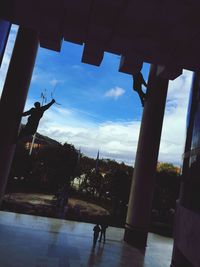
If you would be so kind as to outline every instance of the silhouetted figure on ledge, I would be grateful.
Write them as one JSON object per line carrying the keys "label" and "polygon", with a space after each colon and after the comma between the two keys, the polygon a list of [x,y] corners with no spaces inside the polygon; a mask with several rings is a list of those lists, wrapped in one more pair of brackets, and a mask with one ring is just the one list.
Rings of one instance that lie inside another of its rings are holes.
{"label": "silhouetted figure on ledge", "polygon": [[141,72],[136,72],[138,73],[132,74],[133,78],[133,90],[135,90],[139,95],[141,102],[142,106],[144,106],[144,102],[146,101],[146,95],[142,90],[142,85],[144,85],[147,89],[147,85],[145,81]]}
{"label": "silhouetted figure on ledge", "polygon": [[39,102],[35,102],[34,105],[36,107],[34,107],[27,111],[23,113],[22,112],[22,116],[29,116],[28,119],[28,121],[24,128],[21,130],[19,135],[18,140],[30,135],[34,135],[37,130],[39,122],[42,117],[44,112],[52,106],[55,102],[54,98],[51,102],[46,105],[42,106],[41,106]]}

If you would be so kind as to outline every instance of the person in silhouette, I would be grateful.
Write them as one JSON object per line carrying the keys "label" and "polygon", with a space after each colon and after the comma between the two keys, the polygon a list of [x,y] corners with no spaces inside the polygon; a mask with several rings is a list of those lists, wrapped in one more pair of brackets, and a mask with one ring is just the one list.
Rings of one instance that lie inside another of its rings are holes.
{"label": "person in silhouette", "polygon": [[58,217],[60,218],[64,218],[65,216],[65,212],[68,202],[68,197],[69,185],[66,183],[59,191],[57,195],[57,209]]}
{"label": "person in silhouette", "polygon": [[144,106],[144,102],[146,101],[146,95],[142,90],[142,85],[144,85],[147,89],[147,85],[145,81],[141,72],[136,72],[138,73],[132,74],[133,78],[133,90],[135,90],[138,94],[140,98],[142,106]]}
{"label": "person in silhouette", "polygon": [[106,235],[106,230],[108,226],[108,224],[104,222],[100,224],[101,230],[99,241],[100,243],[102,239],[103,236],[103,243],[105,243]]}
{"label": "person in silhouette", "polygon": [[93,236],[93,250],[95,248],[97,240],[99,236],[99,234],[101,230],[99,226],[99,224],[96,224],[93,229],[93,233],[94,231]]}
{"label": "person in silhouette", "polygon": [[28,121],[24,128],[23,127],[19,135],[18,139],[21,139],[25,137],[25,136],[34,135],[37,130],[39,122],[43,115],[45,111],[51,107],[55,102],[55,101],[53,98],[52,101],[46,105],[42,106],[41,107],[40,102],[36,102],[34,103],[34,107],[27,111],[22,113],[22,116],[29,116],[28,119]]}

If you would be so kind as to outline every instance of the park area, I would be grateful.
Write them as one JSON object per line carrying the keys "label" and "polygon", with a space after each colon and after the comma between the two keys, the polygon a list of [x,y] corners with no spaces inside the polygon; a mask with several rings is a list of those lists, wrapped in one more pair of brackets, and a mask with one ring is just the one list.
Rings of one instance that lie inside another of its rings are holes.
{"label": "park area", "polygon": [[[123,228],[125,224],[131,185],[134,168],[123,163],[119,163],[111,159],[100,159],[98,154],[96,159],[87,157],[78,150],[71,144],[66,143],[62,144],[45,136],[41,135],[37,133],[35,142],[31,155],[30,150],[31,138],[18,142],[12,166],[10,172],[7,186],[1,209],[5,211],[56,218],[85,222],[94,223],[105,220],[112,226]],[[158,163],[156,177],[156,183],[152,206],[151,227],[152,231],[171,235],[173,230],[174,214],[176,202],[178,195],[180,183],[180,170],[176,167],[169,163]]]}
{"label": "park area", "polygon": [[95,204],[82,200],[73,198],[69,198],[68,202],[64,207],[62,211],[61,211],[56,199],[55,195],[23,193],[11,193],[5,195],[3,209],[14,212],[35,215],[50,217],[57,218],[61,217],[63,219],[80,221],[89,222],[95,222],[109,216],[109,212],[105,209]]}

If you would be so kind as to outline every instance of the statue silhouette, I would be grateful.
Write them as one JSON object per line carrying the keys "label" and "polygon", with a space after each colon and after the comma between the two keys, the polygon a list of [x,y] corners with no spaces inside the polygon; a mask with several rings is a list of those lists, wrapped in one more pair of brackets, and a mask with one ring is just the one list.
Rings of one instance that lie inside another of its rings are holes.
{"label": "statue silhouette", "polygon": [[140,98],[142,106],[144,106],[144,102],[146,101],[146,95],[142,90],[142,85],[144,85],[147,89],[147,85],[145,81],[141,72],[136,72],[138,73],[132,74],[133,78],[133,90],[135,90],[138,94]]}
{"label": "statue silhouette", "polygon": [[22,116],[29,116],[28,119],[28,121],[24,128],[21,129],[18,139],[24,138],[25,136],[34,135],[37,130],[37,129],[39,122],[43,115],[45,111],[51,107],[55,102],[54,98],[51,102],[46,105],[42,106],[41,106],[39,102],[35,102],[34,105],[36,107],[34,107],[27,111],[23,113],[22,112]]}

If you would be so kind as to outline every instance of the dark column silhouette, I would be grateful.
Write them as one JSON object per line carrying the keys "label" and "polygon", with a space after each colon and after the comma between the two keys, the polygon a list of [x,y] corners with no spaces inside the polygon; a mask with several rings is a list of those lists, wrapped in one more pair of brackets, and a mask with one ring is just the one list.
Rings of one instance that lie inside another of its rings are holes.
{"label": "dark column silhouette", "polygon": [[[199,168],[200,164],[199,149],[199,141],[200,137],[199,130],[199,109],[200,105],[199,103],[200,81],[200,72],[194,72],[193,78],[188,109],[187,121],[186,130],[187,128],[185,146],[183,157],[183,161],[180,194],[177,202],[174,227],[174,239],[173,252],[171,266],[174,267],[192,267],[194,262],[199,262],[199,258],[198,253],[194,252],[199,250],[197,244],[199,244],[199,211],[200,203],[199,190],[200,186],[199,177]],[[187,219],[191,217],[191,219]]]}
{"label": "dark column silhouette", "polygon": [[23,111],[31,78],[38,46],[38,37],[35,31],[20,27],[17,36],[14,48],[9,67],[0,102],[0,123],[1,127],[0,136],[0,201],[2,198],[6,185],[15,148],[14,140],[16,140],[21,119],[21,115]]}
{"label": "dark column silhouette", "polygon": [[150,219],[153,193],[154,189],[156,168],[160,142],[161,132],[165,107],[168,84],[168,80],[157,77],[157,67],[153,65],[151,68],[148,83],[148,99],[145,105],[141,124],[140,133],[135,163],[128,208],[124,240],[126,241],[134,246],[141,248],[145,248],[146,244]]}

